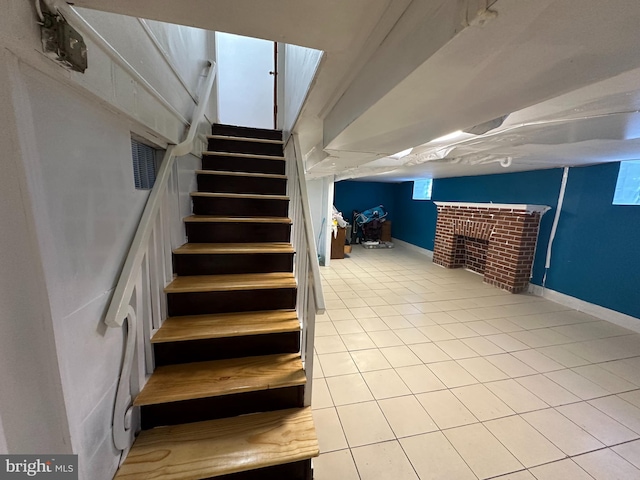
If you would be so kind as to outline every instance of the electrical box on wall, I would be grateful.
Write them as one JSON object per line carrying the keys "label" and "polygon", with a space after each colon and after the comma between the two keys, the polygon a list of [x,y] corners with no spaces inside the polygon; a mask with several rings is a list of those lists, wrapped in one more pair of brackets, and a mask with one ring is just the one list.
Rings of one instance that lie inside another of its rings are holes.
{"label": "electrical box on wall", "polygon": [[86,45],[80,33],[70,26],[62,16],[43,12],[44,18],[41,30],[41,36],[44,52],[49,56],[67,68],[82,73],[87,69],[87,50]]}

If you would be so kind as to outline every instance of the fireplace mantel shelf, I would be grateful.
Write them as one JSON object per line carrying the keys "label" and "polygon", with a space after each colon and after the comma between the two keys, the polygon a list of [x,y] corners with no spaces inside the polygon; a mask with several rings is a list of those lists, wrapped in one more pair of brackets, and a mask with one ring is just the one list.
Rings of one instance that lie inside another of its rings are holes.
{"label": "fireplace mantel shelf", "polygon": [[433,201],[438,206],[463,207],[508,210],[523,210],[529,213],[539,212],[541,215],[548,211],[551,207],[544,205],[516,204],[486,203],[456,202],[451,202]]}

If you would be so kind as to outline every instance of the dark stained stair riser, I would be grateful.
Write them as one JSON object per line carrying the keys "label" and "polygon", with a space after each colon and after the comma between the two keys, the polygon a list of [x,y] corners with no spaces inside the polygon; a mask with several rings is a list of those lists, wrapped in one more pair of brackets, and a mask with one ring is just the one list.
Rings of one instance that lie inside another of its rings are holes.
{"label": "dark stained stair riser", "polygon": [[197,275],[204,275],[254,273],[283,272],[293,272],[293,253],[253,253],[251,254],[182,254],[173,256],[174,271],[178,276]]}
{"label": "dark stained stair riser", "polygon": [[247,290],[183,293],[167,293],[168,316],[198,315],[203,314],[240,312],[285,309],[294,309],[296,304],[296,288],[280,288],[274,289]]}
{"label": "dark stained stair riser", "polygon": [[226,395],[199,399],[142,406],[141,411],[142,430],[145,430],[159,426],[174,425],[229,417],[257,412],[263,412],[291,408],[299,408],[303,406],[304,386],[287,387]]}
{"label": "dark stained stair riser", "polygon": [[286,217],[288,213],[289,200],[271,199],[216,197],[212,197],[192,196],[193,212],[197,215],[207,215],[222,216],[227,215],[239,217]]}
{"label": "dark stained stair riser", "polygon": [[208,150],[218,152],[243,153],[258,155],[283,156],[283,145],[279,144],[247,141],[210,138],[208,141]]}
{"label": "dark stained stair riser", "polygon": [[188,239],[190,243],[248,243],[261,241],[262,242],[289,242],[291,237],[291,225],[280,223],[276,224],[243,222],[239,223],[224,223],[190,222],[186,224],[186,231]]}
{"label": "dark stained stair riser", "polygon": [[230,125],[220,124],[214,124],[212,127],[212,135],[236,136],[239,137],[264,139],[275,140],[282,140],[282,130],[275,130],[255,128]]}
{"label": "dark stained stair riser", "polygon": [[224,171],[273,174],[284,175],[286,167],[285,162],[281,160],[274,160],[258,158],[242,157],[235,157],[211,154],[203,154],[202,159],[202,170]]}
{"label": "dark stained stair riser", "polygon": [[215,477],[211,477],[203,480],[283,480],[313,480],[311,460],[301,460],[303,461],[294,462],[276,466],[242,472],[234,474]]}
{"label": "dark stained stair riser", "polygon": [[215,360],[285,353],[297,353],[300,349],[300,331],[288,332],[207,339],[159,343],[153,344],[155,363],[157,367],[173,364],[179,364]]}
{"label": "dark stained stair riser", "polygon": [[283,178],[277,178],[225,175],[197,174],[198,192],[228,193],[253,194],[276,195],[286,195],[287,180]]}

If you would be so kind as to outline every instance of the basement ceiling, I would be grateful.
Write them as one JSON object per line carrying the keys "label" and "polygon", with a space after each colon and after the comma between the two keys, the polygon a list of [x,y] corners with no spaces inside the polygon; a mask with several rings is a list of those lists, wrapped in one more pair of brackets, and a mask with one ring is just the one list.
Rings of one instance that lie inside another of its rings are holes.
{"label": "basement ceiling", "polygon": [[[303,152],[324,150],[326,154],[309,156],[307,167],[309,175],[389,181],[508,172],[640,158],[640,3],[636,0],[540,0],[525,2],[518,0],[328,0],[323,2],[304,0],[138,0],[78,0],[75,5],[323,49],[326,54],[296,130],[300,133]],[[431,142],[448,133],[467,129],[507,114],[504,124],[482,135],[467,135],[444,141]],[[389,155],[413,147],[412,153],[399,159]]]}

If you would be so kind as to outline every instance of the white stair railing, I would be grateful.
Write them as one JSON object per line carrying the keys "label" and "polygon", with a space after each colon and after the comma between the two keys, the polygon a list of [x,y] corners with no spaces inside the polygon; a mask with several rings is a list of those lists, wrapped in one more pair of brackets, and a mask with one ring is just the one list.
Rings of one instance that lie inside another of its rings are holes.
{"label": "white stair railing", "polygon": [[178,239],[171,235],[181,223],[180,212],[178,206],[178,175],[176,157],[191,153],[199,125],[203,121],[216,74],[216,63],[209,62],[207,76],[185,140],[181,144],[169,146],[164,156],[154,185],[146,205],[108,308],[104,322],[110,327],[119,328],[127,321],[124,357],[119,380],[113,416],[113,438],[116,449],[125,450],[131,446],[138,422],[132,404],[132,399],[144,386],[147,376],[154,371],[153,352],[150,339],[166,317],[166,296],[163,290],[173,277],[172,249],[177,247]]}
{"label": "white stair railing", "polygon": [[311,402],[315,329],[315,315],[324,313],[325,305],[320,274],[317,250],[314,238],[307,188],[301,152],[297,135],[290,136],[285,148],[285,157],[287,162],[288,192],[290,199],[289,215],[293,222],[292,233],[292,242],[295,252],[294,272],[297,283],[297,311],[301,324],[302,329],[301,352],[307,380],[304,399],[305,406],[309,406]]}

